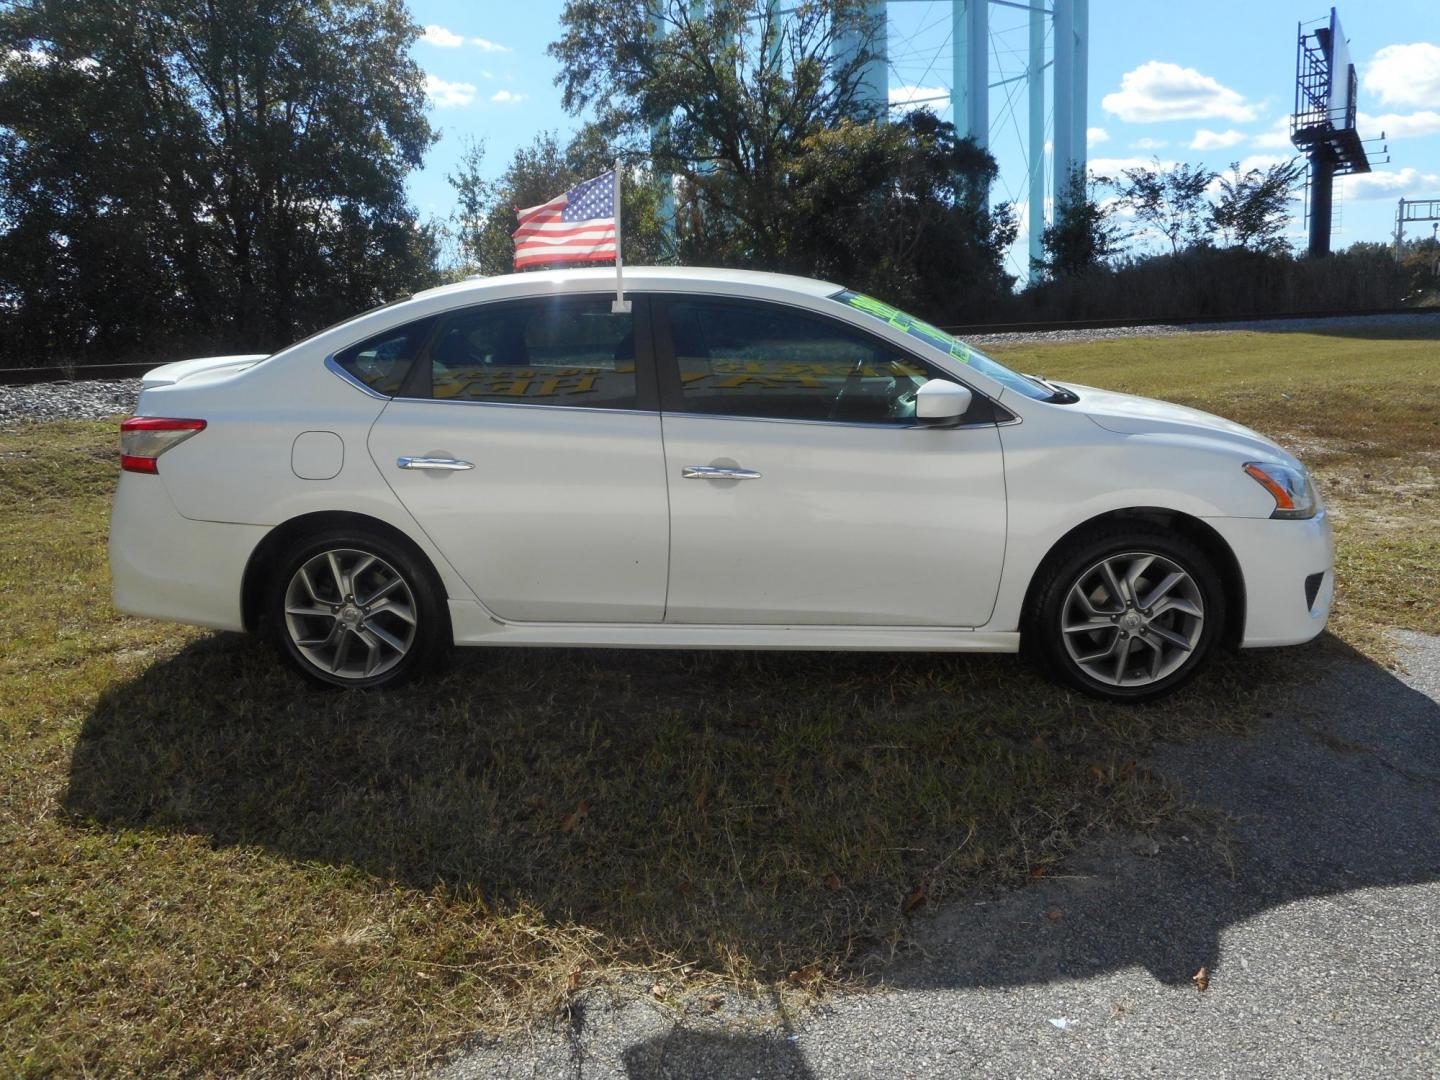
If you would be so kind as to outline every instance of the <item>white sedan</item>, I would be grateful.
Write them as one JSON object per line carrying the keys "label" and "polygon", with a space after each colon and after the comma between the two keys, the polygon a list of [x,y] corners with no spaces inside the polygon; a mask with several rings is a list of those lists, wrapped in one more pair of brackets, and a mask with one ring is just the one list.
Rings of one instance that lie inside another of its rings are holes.
{"label": "white sedan", "polygon": [[742,271],[658,268],[626,270],[628,310],[616,310],[613,269],[582,269],[467,280],[371,311],[270,356],[219,357],[169,364],[147,374],[136,415],[122,424],[122,467],[109,540],[116,606],[133,614],[271,635],[303,674],[338,687],[390,687],[431,665],[452,645],[555,646],[1031,652],[1057,677],[1090,694],[1133,702],[1169,692],[1197,673],[1218,647],[1304,643],[1323,630],[1334,593],[1331,526],[1304,465],[1273,442],[1244,427],[1189,408],[1016,373],[938,329],[874,299],[825,282]]}

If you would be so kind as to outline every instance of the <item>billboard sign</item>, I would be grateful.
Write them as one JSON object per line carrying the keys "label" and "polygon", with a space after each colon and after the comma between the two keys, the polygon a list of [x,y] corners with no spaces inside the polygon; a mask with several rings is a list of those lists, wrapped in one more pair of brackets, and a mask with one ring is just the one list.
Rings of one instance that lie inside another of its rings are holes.
{"label": "billboard sign", "polygon": [[1327,109],[1330,120],[1335,129],[1353,128],[1355,124],[1355,102],[1353,98],[1354,71],[1345,37],[1336,10],[1332,7],[1330,15],[1330,28],[1329,68],[1330,82],[1327,98]]}

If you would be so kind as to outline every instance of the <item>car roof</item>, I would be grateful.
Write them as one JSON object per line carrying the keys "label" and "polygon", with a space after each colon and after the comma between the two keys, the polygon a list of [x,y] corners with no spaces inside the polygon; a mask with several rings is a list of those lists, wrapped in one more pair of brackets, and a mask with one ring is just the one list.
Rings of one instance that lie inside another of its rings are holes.
{"label": "car roof", "polygon": [[[829,282],[797,276],[738,269],[665,266],[626,266],[623,273],[625,288],[646,291],[675,288],[685,291],[706,291],[715,287],[729,288],[737,286],[791,292],[821,298],[831,296],[843,287]],[[442,297],[459,299],[469,292],[479,294],[501,289],[512,296],[524,292],[546,293],[576,291],[591,291],[612,286],[616,279],[615,268],[607,266],[557,269],[484,277],[471,277],[455,283],[415,293],[414,300]]]}

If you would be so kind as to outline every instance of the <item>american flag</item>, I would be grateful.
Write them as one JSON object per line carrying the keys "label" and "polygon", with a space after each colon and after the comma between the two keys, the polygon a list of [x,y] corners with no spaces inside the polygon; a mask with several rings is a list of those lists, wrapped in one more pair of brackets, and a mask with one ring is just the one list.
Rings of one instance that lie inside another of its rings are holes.
{"label": "american flag", "polygon": [[518,211],[519,227],[512,235],[516,243],[514,266],[519,269],[540,264],[607,261],[616,258],[615,170],[583,182],[546,203]]}

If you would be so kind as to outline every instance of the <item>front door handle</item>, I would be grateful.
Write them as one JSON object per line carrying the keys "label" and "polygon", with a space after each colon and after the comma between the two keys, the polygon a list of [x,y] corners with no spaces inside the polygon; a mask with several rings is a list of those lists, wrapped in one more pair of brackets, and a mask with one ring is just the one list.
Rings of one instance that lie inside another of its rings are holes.
{"label": "front door handle", "polygon": [[454,458],[401,456],[397,460],[397,468],[411,470],[460,471],[474,469],[474,463]]}
{"label": "front door handle", "polygon": [[697,465],[682,467],[682,478],[691,479],[724,480],[745,480],[762,478],[762,474],[757,471],[738,467],[716,466],[701,466]]}

